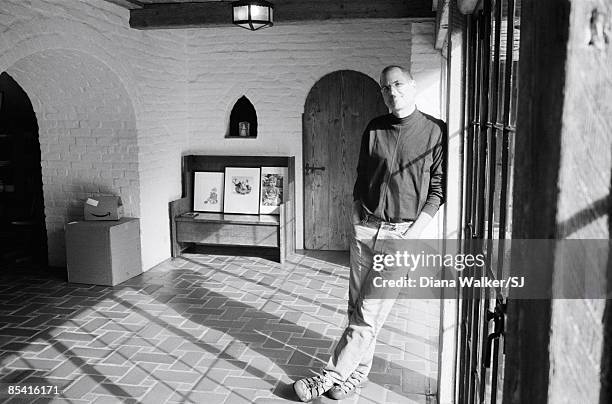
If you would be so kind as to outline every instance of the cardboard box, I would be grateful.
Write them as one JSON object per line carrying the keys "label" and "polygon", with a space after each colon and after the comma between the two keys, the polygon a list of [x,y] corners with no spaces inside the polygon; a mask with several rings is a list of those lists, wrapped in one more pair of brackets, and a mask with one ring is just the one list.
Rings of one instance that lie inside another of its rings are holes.
{"label": "cardboard box", "polygon": [[65,228],[68,278],[68,282],[114,286],[142,273],[139,219],[133,218],[123,218],[118,221],[85,221],[68,223]]}
{"label": "cardboard box", "polygon": [[99,221],[118,220],[122,218],[124,213],[124,210],[120,196],[98,196],[96,197],[92,197],[87,199],[84,205],[84,216],[85,220]]}

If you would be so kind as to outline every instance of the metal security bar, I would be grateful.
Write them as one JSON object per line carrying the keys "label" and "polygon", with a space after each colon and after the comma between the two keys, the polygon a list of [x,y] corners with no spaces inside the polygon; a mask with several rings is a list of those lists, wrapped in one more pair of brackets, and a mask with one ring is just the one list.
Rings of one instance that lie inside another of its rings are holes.
{"label": "metal security bar", "polygon": [[[467,39],[465,72],[466,122],[470,123],[464,134],[464,194],[463,208],[464,248],[465,252],[486,254],[486,265],[482,272],[475,268],[474,276],[486,276],[491,279],[498,279],[507,275],[508,259],[504,254],[503,240],[510,237],[511,215],[512,173],[518,80],[518,51],[520,23],[520,0],[485,0],[481,10],[467,17]],[[464,404],[501,402],[501,393],[503,386],[505,303],[504,291],[492,288],[484,288],[477,292],[467,288],[461,291],[462,301],[460,312],[461,321],[458,357],[459,361],[457,383],[458,403]]]}

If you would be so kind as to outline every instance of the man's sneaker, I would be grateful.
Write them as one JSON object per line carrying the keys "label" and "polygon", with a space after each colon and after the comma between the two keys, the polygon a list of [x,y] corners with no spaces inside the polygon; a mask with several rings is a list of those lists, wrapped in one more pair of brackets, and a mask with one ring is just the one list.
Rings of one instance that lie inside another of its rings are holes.
{"label": "man's sneaker", "polygon": [[366,376],[358,372],[353,372],[346,381],[339,384],[335,384],[327,393],[328,397],[335,400],[341,400],[351,396],[355,393],[357,388],[364,385],[368,380]]}
{"label": "man's sneaker", "polygon": [[323,375],[306,378],[296,381],[293,385],[294,390],[298,397],[303,402],[308,402],[320,396],[332,388],[334,384],[332,380]]}

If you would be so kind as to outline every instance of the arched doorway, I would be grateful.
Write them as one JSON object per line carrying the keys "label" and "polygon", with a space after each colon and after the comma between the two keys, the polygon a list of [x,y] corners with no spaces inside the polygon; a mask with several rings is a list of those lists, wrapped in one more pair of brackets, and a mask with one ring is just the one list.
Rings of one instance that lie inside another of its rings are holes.
{"label": "arched doorway", "polygon": [[306,249],[325,250],[347,250],[349,245],[348,236],[351,230],[350,217],[353,187],[355,180],[361,137],[367,123],[373,118],[388,112],[376,81],[365,74],[349,70],[343,70],[331,73],[321,78],[310,90],[305,103],[303,118],[304,209],[304,245]]}
{"label": "arched doorway", "polygon": [[140,178],[135,114],[131,98],[119,76],[102,61],[91,55],[76,50],[60,49],[50,49],[27,55],[5,70],[25,91],[30,99],[38,122],[41,157],[43,192],[49,265],[55,267],[65,267],[66,260],[64,227],[67,222],[83,219],[83,206],[88,197],[99,195],[119,195],[123,201],[125,216],[140,217]]}
{"label": "arched doorway", "polygon": [[0,263],[8,266],[25,263],[45,266],[47,261],[47,246],[41,170],[41,153],[37,120],[30,100],[26,93],[12,77],[3,71],[0,75]]}

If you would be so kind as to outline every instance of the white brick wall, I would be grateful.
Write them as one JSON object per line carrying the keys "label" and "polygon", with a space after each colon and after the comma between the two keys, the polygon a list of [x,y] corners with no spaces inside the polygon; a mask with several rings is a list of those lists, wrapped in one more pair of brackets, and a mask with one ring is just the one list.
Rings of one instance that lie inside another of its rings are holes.
{"label": "white brick wall", "polygon": [[[365,73],[377,80],[380,68],[394,62],[412,67],[422,92],[418,105],[427,112],[438,115],[440,58],[433,48],[433,21],[371,20],[282,25],[254,33],[234,27],[207,29],[141,31],[129,29],[129,11],[100,0],[77,1],[51,0],[1,0],[0,5],[0,70],[10,73],[30,96],[41,128],[42,164],[51,264],[60,265],[64,263],[63,223],[79,217],[83,197],[96,192],[120,193],[125,200],[128,212],[141,218],[143,264],[146,269],[169,257],[168,202],[180,196],[180,155],[189,153],[252,154],[295,154],[298,168],[297,178],[298,248],[302,246],[301,114],[308,91],[320,77],[335,70],[350,69]],[[244,93],[254,103],[259,119],[259,137],[255,140],[226,140],[224,136],[232,105]]]}
{"label": "white brick wall", "polygon": [[[135,117],[128,95],[110,70],[88,55],[66,50],[47,50],[20,60],[8,69],[9,74],[22,85],[31,98],[36,100],[42,167],[50,260],[55,264],[63,263],[64,240],[63,229],[66,220],[82,219],[82,204],[87,197],[97,194],[117,194],[122,196],[126,215],[139,217],[138,151],[136,142]],[[102,82],[104,86],[94,85],[95,80]]]}
{"label": "white brick wall", "polygon": [[122,195],[127,214],[141,217],[143,263],[146,269],[169,256],[169,232],[167,202],[180,195],[179,162],[182,145],[186,143],[186,96],[185,35],[180,31],[136,31],[129,28],[127,10],[100,0],[75,1],[71,0],[35,0],[28,2],[16,0],[1,0],[0,7],[0,71],[7,71],[28,93],[36,113],[40,129],[45,207],[49,245],[49,256],[51,265],[63,265],[65,261],[63,226],[66,222],[81,217],[83,198],[95,193],[110,193]]}

